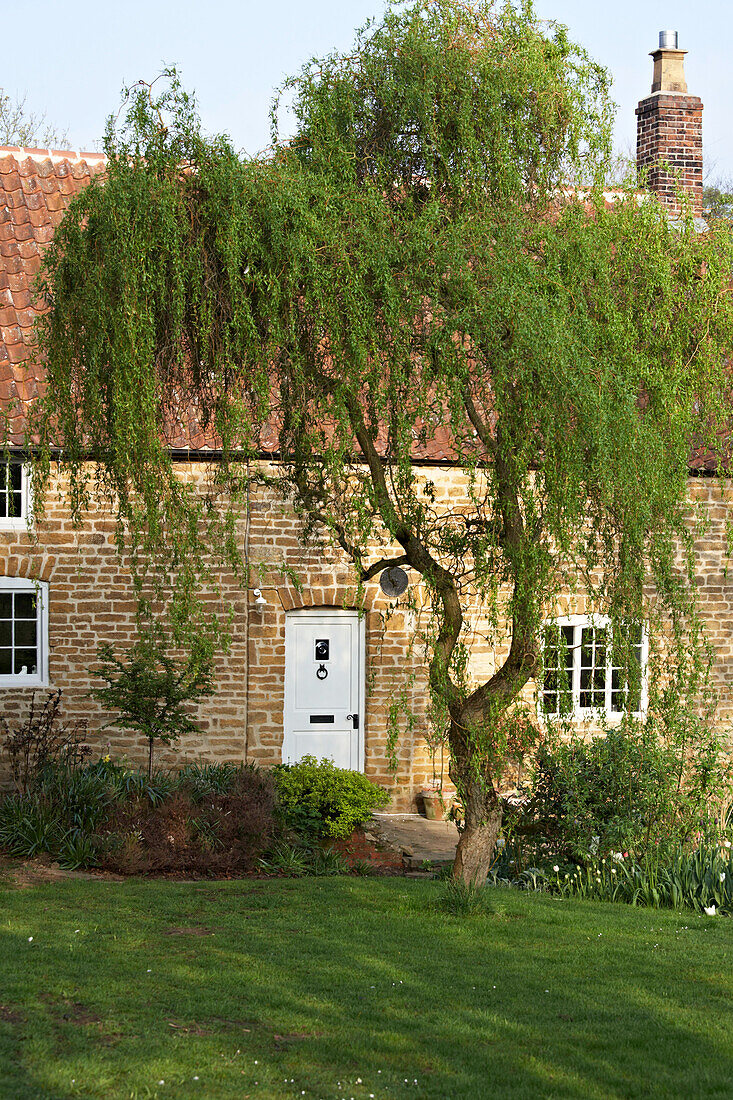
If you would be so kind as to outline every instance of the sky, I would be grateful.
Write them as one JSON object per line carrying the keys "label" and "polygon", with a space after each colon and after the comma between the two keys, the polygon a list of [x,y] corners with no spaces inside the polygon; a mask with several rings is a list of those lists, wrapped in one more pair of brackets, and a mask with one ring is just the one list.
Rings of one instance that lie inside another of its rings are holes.
{"label": "sky", "polygon": [[[252,155],[269,144],[268,110],[274,88],[311,57],[351,46],[354,29],[384,11],[384,0],[176,0],[130,0],[113,4],[106,0],[33,0],[32,17],[16,41],[5,44],[0,86],[14,98],[25,96],[27,110],[46,114],[48,121],[68,133],[68,148],[98,150],[107,116],[119,108],[121,87],[140,79],[151,80],[166,66],[177,65],[186,88],[196,93],[203,125],[210,132],[228,132],[237,147]],[[649,52],[657,47],[659,30],[678,30],[680,48],[690,50],[685,62],[688,90],[704,100],[703,133],[707,182],[733,181],[733,126],[732,93],[733,0],[619,0],[602,4],[597,0],[535,0],[537,16],[567,25],[573,39],[610,70],[614,80],[612,93],[619,107],[615,135],[618,152],[629,153],[635,149],[635,105],[650,92],[652,64]],[[17,0],[0,0],[4,26],[19,26]]]}

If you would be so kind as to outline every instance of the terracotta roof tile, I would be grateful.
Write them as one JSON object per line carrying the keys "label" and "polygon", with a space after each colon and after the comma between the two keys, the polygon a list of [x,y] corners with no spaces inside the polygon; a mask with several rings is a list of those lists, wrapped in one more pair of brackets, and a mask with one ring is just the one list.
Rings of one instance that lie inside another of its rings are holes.
{"label": "terracotta roof tile", "polygon": [[[42,193],[37,189],[29,189],[24,186],[23,189],[25,196],[25,203],[28,210],[31,211],[46,210],[46,205]],[[23,181],[26,182],[33,182],[31,181]]]}
{"label": "terracotta roof tile", "polygon": [[[72,197],[86,186],[93,177],[104,171],[105,159],[101,154],[41,149],[32,150],[0,146],[0,402],[10,427],[9,445],[23,446],[25,439],[27,407],[44,391],[43,367],[36,359],[33,325],[40,308],[34,281],[41,265],[41,256]],[[165,434],[170,447],[183,450],[209,449],[216,446],[216,440],[204,433],[192,409],[182,408],[171,419]],[[440,426],[427,448],[419,448],[415,457],[432,461],[449,460],[453,457],[448,429]],[[261,445],[266,452],[277,449],[277,434],[272,423],[262,432]],[[703,471],[711,468],[711,457],[697,452],[690,467]],[[609,194],[607,201],[610,206],[617,196]]]}

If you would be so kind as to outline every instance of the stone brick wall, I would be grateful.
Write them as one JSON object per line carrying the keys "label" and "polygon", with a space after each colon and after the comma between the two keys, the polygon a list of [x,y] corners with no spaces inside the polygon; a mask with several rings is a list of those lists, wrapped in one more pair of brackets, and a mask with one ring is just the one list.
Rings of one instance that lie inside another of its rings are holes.
{"label": "stone brick wall", "polygon": [[[282,737],[286,612],[297,607],[361,607],[365,613],[367,646],[365,738],[367,775],[391,790],[395,809],[412,809],[418,789],[431,778],[432,770],[424,739],[426,727],[425,676],[412,642],[418,612],[390,604],[375,581],[368,584],[359,604],[349,564],[331,546],[301,545],[299,520],[288,506],[263,487],[252,496],[248,542],[252,569],[251,588],[261,587],[268,605],[263,611],[254,611],[252,593],[241,590],[233,577],[221,577],[222,609],[233,611],[231,651],[216,660],[217,693],[196,708],[201,734],[184,740],[176,750],[162,750],[156,759],[165,765],[198,758],[255,761],[264,765],[279,762]],[[49,584],[50,682],[64,691],[64,718],[89,722],[89,743],[102,752],[110,743],[113,753],[143,763],[146,749],[140,737],[115,727],[103,729],[110,716],[88,694],[93,679],[88,671],[100,642],[111,642],[119,652],[133,641],[135,605],[127,572],[117,559],[111,519],[100,512],[91,514],[78,532],[73,530],[61,494],[51,491],[46,520],[33,539],[25,532],[0,532],[0,575],[37,578]],[[720,722],[726,732],[733,718],[733,575],[727,575],[724,550],[727,502],[712,480],[690,479],[690,499],[701,504],[710,522],[709,531],[697,542],[700,601],[718,659],[714,675],[721,697]],[[508,638],[473,607],[471,673],[477,681],[486,677],[507,651]],[[433,471],[438,497],[455,502],[463,491],[460,471],[442,469]],[[28,705],[29,690],[0,689],[1,714],[9,718],[20,716]],[[402,734],[397,745],[397,772],[391,773],[388,757],[388,720],[395,703]],[[591,612],[581,592],[560,599],[555,614]],[[302,583],[296,586],[282,571],[283,564],[294,568]],[[188,465],[181,473],[193,479],[203,475],[203,468]]]}
{"label": "stone brick wall", "polygon": [[646,184],[674,214],[680,214],[681,206],[678,196],[680,189],[690,196],[693,216],[702,217],[703,163],[702,138],[702,102],[698,97],[670,92],[658,92],[642,100],[636,109],[637,121],[637,165],[640,170],[646,170]]}

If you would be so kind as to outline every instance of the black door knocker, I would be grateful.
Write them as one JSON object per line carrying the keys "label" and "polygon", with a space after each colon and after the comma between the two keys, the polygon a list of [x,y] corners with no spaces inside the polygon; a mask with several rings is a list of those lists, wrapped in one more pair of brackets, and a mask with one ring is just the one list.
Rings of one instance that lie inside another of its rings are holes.
{"label": "black door knocker", "polygon": [[330,660],[330,644],[329,639],[315,639],[315,660],[320,663],[316,671],[317,678],[320,680],[326,679],[328,675],[328,670],[323,662]]}

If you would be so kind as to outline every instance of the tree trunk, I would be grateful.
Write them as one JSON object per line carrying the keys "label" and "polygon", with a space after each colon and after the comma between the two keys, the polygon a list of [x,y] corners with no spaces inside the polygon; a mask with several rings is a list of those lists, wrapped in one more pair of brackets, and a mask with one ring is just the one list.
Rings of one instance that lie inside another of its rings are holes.
{"label": "tree trunk", "polygon": [[490,778],[479,780],[473,777],[464,780],[453,767],[451,771],[464,805],[465,821],[460,833],[453,869],[453,877],[467,884],[480,886],[485,883],[491,864],[502,820],[502,810],[500,802]]}

